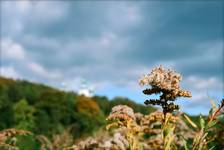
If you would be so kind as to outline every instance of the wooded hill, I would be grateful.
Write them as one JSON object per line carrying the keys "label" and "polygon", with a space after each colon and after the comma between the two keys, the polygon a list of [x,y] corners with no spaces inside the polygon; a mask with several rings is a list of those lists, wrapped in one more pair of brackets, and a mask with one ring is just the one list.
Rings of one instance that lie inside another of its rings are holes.
{"label": "wooded hill", "polygon": [[29,82],[24,80],[15,80],[3,77],[0,77],[0,130],[10,128],[14,128],[27,130],[37,135],[44,135],[50,138],[55,134],[58,134],[62,132],[66,129],[70,128],[73,138],[79,138],[85,136],[91,135],[100,128],[103,128],[105,124],[105,120],[106,116],[110,113],[112,107],[119,104],[124,104],[129,106],[134,109],[135,112],[140,112],[144,114],[148,114],[156,109],[152,107],[147,107],[143,105],[138,104],[127,98],[117,97],[111,100],[104,96],[95,96],[91,98],[81,96],[74,92],[67,92],[51,87],[42,84]]}

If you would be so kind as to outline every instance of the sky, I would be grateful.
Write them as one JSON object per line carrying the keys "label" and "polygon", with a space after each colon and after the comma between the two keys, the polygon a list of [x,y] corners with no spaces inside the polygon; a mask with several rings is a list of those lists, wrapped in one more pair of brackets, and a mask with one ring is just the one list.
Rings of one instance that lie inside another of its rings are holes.
{"label": "sky", "polygon": [[5,1],[1,1],[0,18],[0,34],[1,58],[0,75],[16,79],[25,79],[30,81],[43,83],[69,91],[77,91],[84,80],[88,83],[88,87],[93,90],[95,94],[108,96],[111,99],[117,96],[127,97],[137,102],[143,104],[144,100],[150,98],[143,95],[141,91],[145,88],[139,86],[138,81],[142,75],[150,73],[151,69],[161,64],[165,67],[174,69],[183,76],[181,87],[192,92],[192,98],[188,99],[179,98],[176,103],[180,104],[181,110],[191,114],[207,114],[211,106],[210,102],[211,98],[217,102],[224,96],[224,82],[223,78],[224,70],[223,62],[224,40],[224,3],[220,1],[184,1],[180,2],[176,1],[162,1],[158,2],[154,1],[47,1],[31,1],[27,0],[19,1]]}

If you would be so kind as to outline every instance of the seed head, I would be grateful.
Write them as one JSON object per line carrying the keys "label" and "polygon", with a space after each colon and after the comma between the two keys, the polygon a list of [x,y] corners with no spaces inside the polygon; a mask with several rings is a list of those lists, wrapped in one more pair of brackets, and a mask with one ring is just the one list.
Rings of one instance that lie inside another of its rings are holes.
{"label": "seed head", "polygon": [[107,120],[121,119],[122,120],[128,120],[130,119],[135,120],[135,115],[133,109],[125,105],[118,105],[114,107],[113,106],[112,111],[108,117]]}
{"label": "seed head", "polygon": [[141,78],[140,79],[139,83],[142,87],[143,85],[150,86],[152,87],[147,89],[143,90],[143,93],[147,95],[156,94],[157,94],[161,93],[160,98],[161,99],[150,99],[145,101],[146,106],[147,105],[151,104],[152,105],[161,105],[163,109],[163,113],[166,114],[167,112],[171,112],[175,110],[179,109],[179,106],[174,104],[175,103],[169,103],[169,101],[175,101],[177,97],[191,97],[191,93],[188,91],[182,90],[180,87],[180,82],[182,79],[181,75],[173,70],[169,69],[168,70],[164,69],[160,64],[160,66],[153,69],[152,70],[150,74],[145,75]]}

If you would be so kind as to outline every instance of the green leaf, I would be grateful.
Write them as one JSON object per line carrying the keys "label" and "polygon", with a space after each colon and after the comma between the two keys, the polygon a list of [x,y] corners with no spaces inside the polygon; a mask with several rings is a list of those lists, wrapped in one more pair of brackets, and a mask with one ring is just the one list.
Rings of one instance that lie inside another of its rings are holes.
{"label": "green leaf", "polygon": [[204,133],[204,134],[201,139],[204,140],[208,134],[209,133]]}
{"label": "green leaf", "polygon": [[192,127],[197,128],[199,128],[197,126],[187,115],[183,114],[183,115],[188,122],[189,122]]}
{"label": "green leaf", "polygon": [[186,150],[189,150],[186,140],[183,141],[184,145],[184,149]]}
{"label": "green leaf", "polygon": [[217,121],[215,120],[212,121],[207,124],[207,129],[211,128],[212,127],[217,124]]}
{"label": "green leaf", "polygon": [[209,150],[213,150],[216,146],[215,144],[214,146],[209,149]]}
{"label": "green leaf", "polygon": [[201,115],[200,116],[200,125],[203,130],[205,127],[205,121]]}
{"label": "green leaf", "polygon": [[221,121],[219,122],[224,123],[224,113],[222,114],[217,117],[218,121]]}

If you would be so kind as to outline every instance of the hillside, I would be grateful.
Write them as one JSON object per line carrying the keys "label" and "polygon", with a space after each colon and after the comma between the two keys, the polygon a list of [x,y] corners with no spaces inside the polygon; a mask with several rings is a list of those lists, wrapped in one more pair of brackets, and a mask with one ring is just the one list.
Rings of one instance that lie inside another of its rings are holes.
{"label": "hillside", "polygon": [[8,128],[14,128],[28,130],[38,135],[42,134],[50,138],[55,134],[59,133],[63,131],[69,127],[73,133],[74,138],[78,138],[83,136],[92,134],[100,128],[105,126],[105,119],[111,110],[112,107],[118,104],[125,104],[133,108],[136,112],[140,112],[146,114],[155,110],[153,107],[145,107],[144,105],[138,104],[126,98],[118,97],[111,100],[104,96],[95,96],[91,98],[80,96],[74,92],[68,92],[62,91],[56,88],[50,87],[42,84],[29,82],[24,80],[15,80],[3,77],[0,77],[0,130]]}

